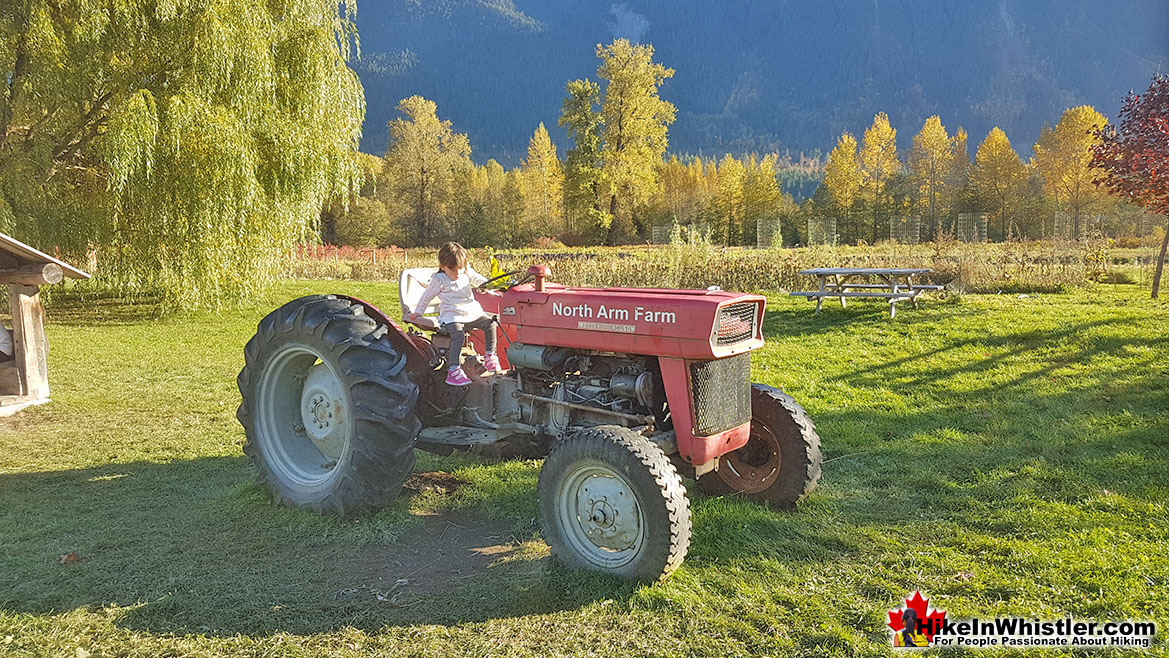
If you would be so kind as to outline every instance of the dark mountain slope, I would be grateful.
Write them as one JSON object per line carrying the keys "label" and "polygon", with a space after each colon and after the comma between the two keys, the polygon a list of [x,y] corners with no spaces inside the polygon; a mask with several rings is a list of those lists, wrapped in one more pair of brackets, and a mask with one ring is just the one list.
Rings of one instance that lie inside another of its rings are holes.
{"label": "dark mountain slope", "polygon": [[470,135],[477,161],[493,156],[506,164],[517,163],[537,122],[544,121],[563,148],[563,134],[554,127],[566,80],[595,76],[595,44],[621,36],[654,44],[658,60],[678,71],[662,91],[679,109],[678,120],[671,129],[671,150],[692,153],[773,149],[828,150],[842,129],[860,133],[878,110],[889,113],[904,149],[927,115],[939,113],[947,127],[967,126],[973,148],[993,125],[1000,125],[1025,153],[1045,121],[1055,121],[1064,108],[1085,102],[1110,115],[1130,87],[1143,88],[1158,67],[1169,71],[1169,3],[1157,0],[1109,3],[1085,0],[973,0],[965,3],[928,0],[875,0],[871,2],[768,0],[711,3],[694,0],[632,0],[622,3],[569,0],[448,0],[435,2],[386,0],[361,2],[358,22],[365,59],[357,66],[366,88],[368,108],[364,149],[380,154],[387,140],[385,125],[399,99],[417,93],[437,101],[440,114]]}

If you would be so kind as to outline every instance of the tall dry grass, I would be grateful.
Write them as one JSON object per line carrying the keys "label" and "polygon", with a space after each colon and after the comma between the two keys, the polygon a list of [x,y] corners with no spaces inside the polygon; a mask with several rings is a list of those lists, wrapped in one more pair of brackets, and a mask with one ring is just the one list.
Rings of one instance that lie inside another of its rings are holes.
{"label": "tall dry grass", "polygon": [[[703,244],[547,250],[511,250],[496,254],[504,270],[523,270],[536,262],[550,265],[554,281],[579,286],[698,288],[717,286],[725,290],[785,292],[809,288],[813,280],[799,271],[816,267],[891,267],[932,269],[921,281],[944,285],[954,293],[1059,292],[1094,282],[1149,283],[1154,253],[1153,248],[1119,248],[1105,239],[1076,243],[942,243],[922,245],[821,246],[792,249],[726,249]],[[434,250],[367,249],[308,247],[300,250],[290,264],[289,275],[296,278],[395,281],[403,267],[436,267]],[[472,250],[471,261],[482,272],[488,272],[489,252]]]}

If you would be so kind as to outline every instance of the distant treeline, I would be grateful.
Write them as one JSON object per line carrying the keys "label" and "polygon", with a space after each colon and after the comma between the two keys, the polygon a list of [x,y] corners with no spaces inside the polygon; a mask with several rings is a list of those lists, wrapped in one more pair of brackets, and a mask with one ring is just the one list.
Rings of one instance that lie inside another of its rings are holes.
{"label": "distant treeline", "polygon": [[1090,166],[1091,150],[1106,119],[1089,105],[1068,109],[1054,128],[1045,124],[1034,146],[1031,162],[1022,161],[1001,129],[993,128],[970,158],[966,131],[960,127],[951,136],[938,116],[928,118],[904,151],[885,113],[878,114],[859,140],[846,131],[824,162],[819,156],[766,153],[666,156],[675,107],[658,96],[658,88],[674,71],[652,61],[653,47],[620,40],[597,48],[599,83],[584,79],[568,82],[558,124],[567,128],[572,143],[561,160],[542,122],[531,137],[527,159],[510,171],[494,160],[474,165],[468,138],[438,117],[436,104],[417,95],[399,103],[400,117],[389,123],[390,145],[383,159],[366,155],[366,182],[359,195],[333,203],[323,215],[322,239],[338,244],[424,246],[455,238],[469,246],[523,246],[539,241],[579,245],[644,242],[654,237],[654,227],[692,226],[717,245],[757,245],[757,227],[767,225],[768,244],[808,244],[809,224],[831,220],[837,242],[876,243],[899,234],[892,227],[913,219],[913,241],[938,239],[955,234],[959,212],[985,213],[985,235],[992,240],[1083,236],[1090,230],[1115,235],[1134,235],[1152,230],[1142,211],[1110,197],[1093,182],[1100,174]]}
{"label": "distant treeline", "polygon": [[839,239],[844,242],[876,241],[890,237],[890,223],[896,218],[914,218],[920,221],[920,239],[931,240],[955,234],[958,213],[985,214],[985,238],[998,241],[1017,239],[1080,238],[1092,231],[1113,236],[1147,234],[1155,225],[1141,208],[1118,200],[1096,183],[1105,173],[1092,166],[1093,147],[1100,142],[1100,130],[1108,123],[1105,117],[1089,105],[1066,109],[1055,127],[1045,123],[1033,147],[1033,159],[1023,162],[1000,127],[993,127],[977,148],[973,160],[969,157],[966,131],[959,126],[951,137],[937,115],[927,119],[902,159],[897,143],[897,133],[883,112],[877,115],[859,143],[851,133],[843,133],[828,158],[822,185],[805,208],[809,216],[835,218]]}
{"label": "distant treeline", "polygon": [[617,244],[646,241],[654,227],[677,223],[709,226],[712,240],[727,244],[754,242],[758,220],[796,216],[800,210],[788,188],[806,196],[817,183],[822,165],[817,158],[774,154],[726,154],[720,158],[666,157],[669,125],[674,121],[675,107],[658,96],[659,86],[675,72],[653,61],[653,47],[620,39],[597,47],[599,81],[580,79],[568,82],[558,124],[567,128],[572,144],[561,161],[542,123],[532,136],[526,160],[510,172],[493,160],[475,166],[467,137],[438,117],[435,102],[416,96],[405,99],[397,106],[401,116],[389,123],[390,145],[383,159],[367,158],[367,182],[357,197],[337,201],[324,211],[322,239],[341,243],[422,246],[454,238],[468,245],[522,246],[541,239],[572,244]]}

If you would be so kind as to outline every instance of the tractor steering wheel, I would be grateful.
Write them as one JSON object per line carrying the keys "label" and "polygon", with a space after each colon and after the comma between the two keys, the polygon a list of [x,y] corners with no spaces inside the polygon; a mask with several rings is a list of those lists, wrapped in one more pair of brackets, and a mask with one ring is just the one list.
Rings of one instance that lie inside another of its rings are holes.
{"label": "tractor steering wheel", "polygon": [[520,274],[526,275],[517,280],[509,282],[506,287],[507,290],[527,282],[533,279],[534,275],[529,273],[525,270],[516,270],[499,275],[485,281],[476,288],[481,292],[485,292],[488,285],[502,279]]}

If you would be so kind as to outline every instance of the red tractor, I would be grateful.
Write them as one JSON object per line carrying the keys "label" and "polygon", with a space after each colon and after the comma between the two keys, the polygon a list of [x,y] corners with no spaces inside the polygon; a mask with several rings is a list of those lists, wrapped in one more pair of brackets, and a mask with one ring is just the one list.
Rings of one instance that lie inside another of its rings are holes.
{"label": "red tractor", "polygon": [[[414,448],[446,454],[457,448],[503,456],[546,457],[537,487],[545,539],[563,564],[644,580],[663,579],[683,561],[691,536],[689,503],[680,473],[697,479],[698,489],[715,494],[736,494],[777,507],[790,507],[808,495],[820,476],[821,456],[818,435],[803,408],[781,390],[750,382],[750,352],[763,346],[764,297],[720,291],[567,287],[546,281],[548,267],[537,266],[488,281],[506,280],[506,291],[479,289],[476,295],[485,310],[500,317],[505,373],[486,373],[469,347],[461,354],[448,354],[450,340],[426,314],[406,331],[371,304],[343,295],[313,295],[291,301],[263,318],[245,350],[246,365],[237,377],[242,399],[237,415],[247,434],[244,450],[258,466],[260,479],[278,503],[348,516],[382,507],[393,501],[414,466]],[[404,314],[413,308],[435,269],[404,270],[399,291]],[[449,359],[460,359],[473,384],[457,388],[443,383]]]}

